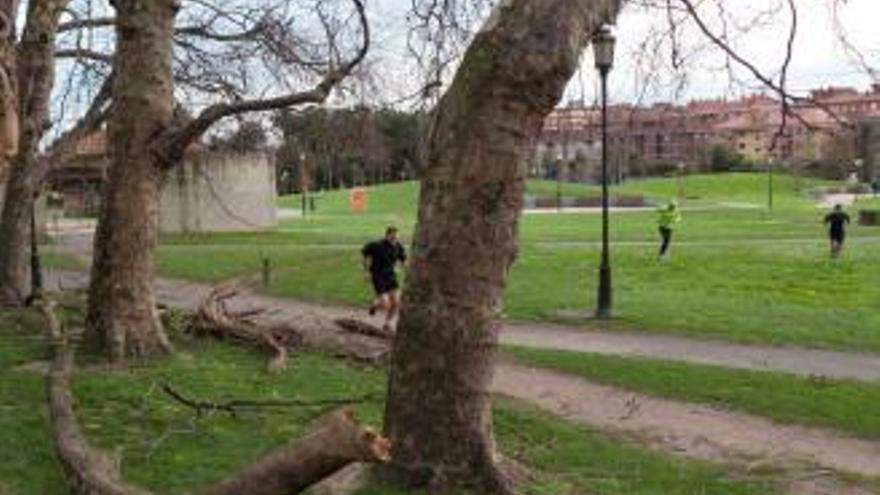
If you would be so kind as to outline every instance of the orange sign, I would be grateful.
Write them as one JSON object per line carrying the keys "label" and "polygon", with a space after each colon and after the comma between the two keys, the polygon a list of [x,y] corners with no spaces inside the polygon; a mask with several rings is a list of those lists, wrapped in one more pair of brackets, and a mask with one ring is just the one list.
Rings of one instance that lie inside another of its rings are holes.
{"label": "orange sign", "polygon": [[350,192],[349,200],[350,210],[355,213],[362,213],[366,211],[368,198],[367,189],[365,188],[353,188]]}

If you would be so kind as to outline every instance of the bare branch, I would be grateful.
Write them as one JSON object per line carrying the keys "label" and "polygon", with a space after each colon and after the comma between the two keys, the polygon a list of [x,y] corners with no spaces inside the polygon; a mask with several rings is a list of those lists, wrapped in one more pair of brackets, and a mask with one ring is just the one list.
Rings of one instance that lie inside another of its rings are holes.
{"label": "bare branch", "polygon": [[61,23],[58,28],[58,33],[63,34],[68,32],[86,29],[90,29],[112,27],[115,25],[115,18],[111,17],[89,18],[79,19],[73,11],[67,10],[68,13],[74,16],[73,20]]}
{"label": "bare branch", "polygon": [[312,89],[272,98],[248,100],[215,104],[202,111],[197,118],[186,124],[181,128],[172,131],[166,138],[167,146],[163,147],[165,154],[163,158],[167,166],[173,166],[183,154],[187,146],[203,134],[215,123],[223,118],[244,113],[271,110],[305,104],[323,102],[329,95],[332,89],[345,79],[366,56],[370,43],[370,33],[363,0],[351,0],[356,10],[360,26],[362,39],[359,49],[354,57],[336,69],[331,69]]}
{"label": "bare branch", "polygon": [[55,58],[58,59],[70,58],[81,59],[86,59],[110,65],[112,65],[114,57],[113,55],[84,48],[72,48],[70,49],[60,49],[55,51]]}
{"label": "bare branch", "polygon": [[[818,107],[833,119],[840,127],[849,128],[853,125],[839,116],[830,108],[821,102],[791,94],[786,89],[775,82],[772,77],[765,74],[752,63],[747,60],[733,49],[724,39],[712,31],[697,11],[694,3],[690,0],[680,0],[702,33],[726,54],[732,60],[745,69],[762,84],[774,91],[782,100]],[[794,36],[793,30],[789,38]],[[805,120],[801,120],[804,124],[808,124]]]}

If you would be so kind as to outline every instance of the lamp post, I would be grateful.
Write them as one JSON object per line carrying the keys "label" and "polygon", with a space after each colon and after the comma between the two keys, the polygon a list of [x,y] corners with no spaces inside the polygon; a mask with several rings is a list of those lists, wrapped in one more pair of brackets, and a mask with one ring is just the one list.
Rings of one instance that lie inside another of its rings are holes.
{"label": "lamp post", "polygon": [[611,271],[608,234],[609,226],[608,169],[607,106],[607,77],[613,65],[615,39],[608,26],[603,26],[595,35],[592,41],[594,50],[595,65],[600,75],[601,83],[602,110],[601,115],[602,137],[602,247],[599,274],[598,299],[596,313],[596,317],[600,319],[610,319],[612,302]]}
{"label": "lamp post", "polygon": [[299,169],[299,180],[301,199],[301,207],[302,217],[306,218],[307,194],[307,180],[306,163],[306,154],[302,151],[299,156],[300,160]]}
{"label": "lamp post", "polygon": [[774,157],[770,156],[768,160],[768,209],[772,214],[773,206],[774,182],[773,184],[774,174]]}
{"label": "lamp post", "polygon": [[556,160],[555,174],[556,176],[556,202],[557,212],[561,212],[562,206],[562,198],[561,185],[562,177],[561,177],[563,162],[563,155],[561,151],[557,153]]}

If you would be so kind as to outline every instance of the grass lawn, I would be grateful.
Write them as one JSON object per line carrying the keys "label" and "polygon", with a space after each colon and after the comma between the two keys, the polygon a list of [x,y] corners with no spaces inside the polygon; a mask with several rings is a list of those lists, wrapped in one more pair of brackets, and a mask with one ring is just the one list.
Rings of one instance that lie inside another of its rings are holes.
{"label": "grass lawn", "polygon": [[[264,410],[232,417],[220,413],[199,417],[162,393],[157,385],[166,382],[196,398],[216,400],[236,398],[267,399],[290,398],[310,400],[383,391],[385,379],[383,372],[315,354],[297,355],[286,373],[276,377],[263,373],[263,358],[248,350],[210,342],[198,342],[178,337],[178,346],[186,353],[125,372],[86,370],[77,374],[74,387],[80,422],[94,443],[121,456],[124,475],[131,481],[152,490],[175,493],[185,492],[219,479],[257,457],[302,434],[320,411],[303,409]],[[709,465],[680,461],[626,445],[622,440],[564,422],[516,403],[501,401],[495,409],[496,431],[502,451],[528,465],[538,476],[527,493],[550,495],[590,492],[622,495],[667,493],[729,495],[769,495],[777,493],[767,480],[746,480]],[[34,336],[40,321],[35,312],[0,312],[0,427],[4,433],[4,448],[0,450],[0,480],[17,495],[61,495],[67,493],[51,444],[43,380],[37,373],[12,370],[13,366],[46,356],[45,342]],[[366,423],[381,425],[381,403],[377,401],[356,406],[359,415]],[[362,494],[395,493],[387,489],[372,488]]]}
{"label": "grass lawn", "polygon": [[873,404],[880,402],[880,384],[846,380],[812,379],[779,373],[735,370],[714,366],[696,365],[639,358],[619,357],[564,351],[544,350],[519,347],[506,347],[505,352],[515,357],[518,362],[582,377],[591,381],[663,398],[716,405],[768,418],[781,423],[831,428],[863,438],[880,439],[880,419],[873,411]]}
{"label": "grass lawn", "polygon": [[42,247],[40,253],[40,262],[43,267],[68,270],[76,270],[83,269],[85,265],[80,259],[71,254],[60,251],[55,248],[48,248]]}
{"label": "grass lawn", "polygon": [[[880,312],[872,310],[880,294],[880,228],[852,227],[844,259],[829,263],[821,219],[823,214],[807,191],[825,182],[781,176],[775,178],[775,208],[772,214],[759,207],[766,198],[766,177],[761,174],[726,174],[685,178],[684,220],[674,234],[671,263],[656,263],[655,215],[650,211],[613,214],[611,227],[616,319],[612,327],[757,343],[789,344],[880,351]],[[271,294],[323,302],[362,305],[371,295],[360,271],[359,248],[364,242],[379,237],[388,223],[400,224],[404,243],[412,233],[417,187],[413,182],[370,189],[369,212],[359,215],[348,214],[346,192],[324,192],[315,215],[286,221],[276,233],[164,237],[157,260],[160,274],[210,282],[259,274],[261,255],[270,257],[274,267]],[[512,272],[505,300],[505,315],[522,320],[557,320],[561,311],[591,308],[596,288],[600,218],[597,214],[570,213],[549,215],[524,215],[521,224],[521,251]],[[678,186],[675,178],[628,182],[615,188],[627,193],[640,192],[659,200],[676,194]],[[556,183],[529,182],[530,190],[539,191]],[[297,205],[297,197],[281,198],[282,205]],[[568,184],[570,191],[587,190],[587,186]]]}

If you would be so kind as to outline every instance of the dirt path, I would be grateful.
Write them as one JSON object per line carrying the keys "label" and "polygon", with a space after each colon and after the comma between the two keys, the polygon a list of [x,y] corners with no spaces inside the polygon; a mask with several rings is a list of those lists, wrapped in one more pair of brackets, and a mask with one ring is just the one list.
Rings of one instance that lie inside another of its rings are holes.
{"label": "dirt path", "polygon": [[844,483],[835,477],[835,471],[880,479],[880,442],[848,438],[827,430],[775,424],[762,418],[730,412],[707,406],[653,398],[535,368],[503,363],[497,367],[493,388],[495,392],[533,403],[568,420],[605,431],[623,434],[662,451],[678,456],[736,466],[748,471],[779,469],[785,472],[784,484],[795,493],[839,495],[877,493],[869,488]]}
{"label": "dirt path", "polygon": [[880,355],[817,350],[794,347],[772,347],[740,345],[717,341],[692,339],[670,336],[633,333],[582,330],[553,325],[531,324],[506,324],[501,338],[504,343],[535,347],[586,352],[613,355],[636,356],[764,371],[779,371],[804,376],[821,376],[880,381]]}

